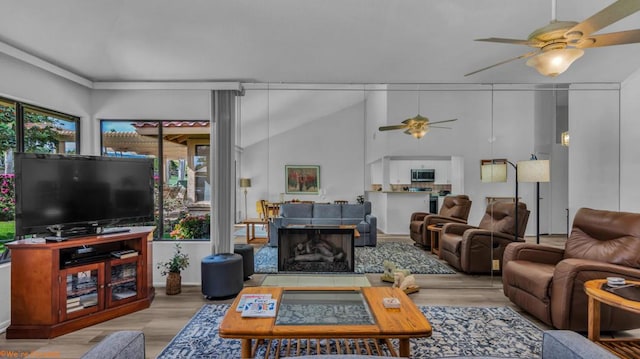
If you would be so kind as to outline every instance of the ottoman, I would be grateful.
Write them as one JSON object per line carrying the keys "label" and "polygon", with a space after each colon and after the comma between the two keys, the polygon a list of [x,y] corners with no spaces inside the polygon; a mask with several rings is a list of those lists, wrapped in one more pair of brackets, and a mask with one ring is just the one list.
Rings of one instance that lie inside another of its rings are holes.
{"label": "ottoman", "polygon": [[234,253],[238,254],[242,256],[243,264],[243,274],[244,280],[250,279],[250,276],[254,274],[254,253],[253,246],[246,244],[234,244]]}
{"label": "ottoman", "polygon": [[202,294],[208,298],[216,298],[231,297],[237,295],[243,288],[243,263],[242,256],[238,254],[226,253],[221,253],[208,256],[202,259],[201,268]]}

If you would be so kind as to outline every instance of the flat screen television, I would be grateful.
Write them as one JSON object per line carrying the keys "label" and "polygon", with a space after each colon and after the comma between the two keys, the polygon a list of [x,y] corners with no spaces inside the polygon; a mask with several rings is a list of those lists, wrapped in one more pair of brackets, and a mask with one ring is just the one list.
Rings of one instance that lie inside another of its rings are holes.
{"label": "flat screen television", "polygon": [[154,220],[154,172],[153,159],[49,154],[15,153],[16,237],[34,234],[46,234],[60,236],[79,234],[102,233],[104,227],[137,222],[149,222]]}

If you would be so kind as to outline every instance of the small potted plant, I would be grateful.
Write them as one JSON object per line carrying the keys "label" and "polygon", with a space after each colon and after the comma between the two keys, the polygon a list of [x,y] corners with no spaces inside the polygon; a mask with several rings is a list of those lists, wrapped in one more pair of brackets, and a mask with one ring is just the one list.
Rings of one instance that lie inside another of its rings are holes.
{"label": "small potted plant", "polygon": [[175,295],[181,293],[181,271],[185,269],[189,266],[189,259],[188,254],[182,252],[181,244],[175,243],[175,252],[172,258],[168,261],[164,262],[159,262],[156,267],[160,270],[162,276],[167,276],[166,283],[166,295]]}

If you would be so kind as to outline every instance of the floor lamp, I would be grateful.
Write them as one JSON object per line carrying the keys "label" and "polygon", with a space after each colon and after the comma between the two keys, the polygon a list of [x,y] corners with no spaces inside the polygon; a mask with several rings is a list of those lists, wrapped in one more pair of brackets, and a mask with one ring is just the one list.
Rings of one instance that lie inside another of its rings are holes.
{"label": "floor lamp", "polygon": [[247,218],[247,194],[248,190],[251,186],[251,179],[249,178],[240,178],[239,183],[240,188],[244,189],[244,207],[245,221]]}
{"label": "floor lamp", "polygon": [[516,164],[519,170],[517,174],[517,182],[536,182],[536,243],[540,244],[540,229],[539,231],[540,223],[539,209],[540,199],[540,182],[550,182],[550,165],[549,160],[537,160],[536,156],[533,154],[531,160],[525,161],[520,161]]}
{"label": "floor lamp", "polygon": [[[507,182],[507,163],[514,168],[517,180],[518,176],[518,169],[517,165],[505,159],[494,159],[490,160],[483,160],[481,163],[481,182]],[[516,180],[515,183],[515,218],[514,235],[516,242],[518,239],[518,181]]]}

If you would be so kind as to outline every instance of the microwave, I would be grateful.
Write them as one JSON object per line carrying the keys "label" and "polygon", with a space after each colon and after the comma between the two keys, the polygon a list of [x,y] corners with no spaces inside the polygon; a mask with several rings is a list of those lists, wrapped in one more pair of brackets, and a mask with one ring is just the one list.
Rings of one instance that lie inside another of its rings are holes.
{"label": "microwave", "polygon": [[414,182],[434,182],[435,180],[435,170],[433,169],[411,169],[411,181]]}

